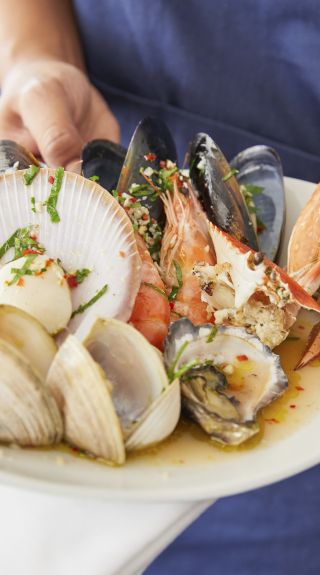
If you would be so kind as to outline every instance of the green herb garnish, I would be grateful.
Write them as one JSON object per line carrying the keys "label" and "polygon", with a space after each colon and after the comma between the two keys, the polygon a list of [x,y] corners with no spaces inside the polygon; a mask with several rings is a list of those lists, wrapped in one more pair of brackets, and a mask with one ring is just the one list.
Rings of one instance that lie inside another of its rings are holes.
{"label": "green herb garnish", "polygon": [[48,198],[45,203],[47,207],[47,211],[50,216],[51,222],[56,223],[60,222],[60,217],[56,208],[59,194],[61,188],[64,171],[64,167],[60,167],[55,170],[54,182],[52,185],[49,197]]}
{"label": "green herb garnish", "polygon": [[89,177],[90,180],[94,182],[99,182],[100,178],[100,177],[96,175],[91,175],[93,176]]}
{"label": "green herb garnish", "polygon": [[144,285],[152,289],[161,295],[167,300],[168,298],[167,294],[160,288],[153,284],[148,282],[143,282],[143,286]]}
{"label": "green herb garnish", "polygon": [[226,182],[227,181],[234,176],[239,173],[239,170],[234,168],[232,168],[222,179],[222,181]]}
{"label": "green herb garnish", "polygon": [[86,268],[84,268],[76,271],[75,276],[77,284],[81,284],[91,272],[91,270]]}
{"label": "green herb garnish", "polygon": [[174,261],[174,265],[176,273],[176,277],[178,284],[177,286],[173,286],[173,287],[168,297],[169,301],[171,301],[175,300],[179,291],[183,286],[182,270],[178,262]]}
{"label": "green herb garnish", "polygon": [[186,348],[189,345],[190,341],[185,341],[181,346],[176,354],[176,355],[170,367],[168,368],[167,373],[170,382],[172,382],[175,378],[175,370],[178,362]]}
{"label": "green herb garnish", "polygon": [[36,201],[35,196],[31,196],[30,200],[31,204],[31,209],[35,214],[36,212]]}
{"label": "green herb garnish", "polygon": [[24,182],[27,186],[31,184],[35,176],[36,176],[40,169],[40,167],[35,165],[30,165],[23,177]]}
{"label": "green herb garnish", "polygon": [[36,238],[30,237],[32,231],[32,227],[26,227],[24,228],[18,228],[6,241],[0,248],[0,259],[4,256],[9,249],[14,248],[14,258],[12,259],[17,259],[22,256],[24,251],[29,249],[33,249],[39,252],[44,253],[45,249],[39,244]]}
{"label": "green herb garnish", "polygon": [[77,309],[72,312],[71,318],[72,318],[76,315],[82,313],[87,309],[93,305],[95,303],[107,292],[108,288],[108,284],[105,284],[89,301],[85,303],[80,305]]}
{"label": "green herb garnish", "polygon": [[21,278],[26,275],[32,275],[36,272],[33,272],[30,268],[30,267],[37,256],[37,254],[31,254],[27,256],[26,257],[25,262],[21,268],[11,268],[11,274],[15,274],[13,278],[8,284],[8,285],[12,285],[18,282],[20,278]]}
{"label": "green herb garnish", "polygon": [[208,336],[206,341],[207,343],[211,343],[215,337],[217,333],[218,329],[217,326],[214,325],[211,330]]}

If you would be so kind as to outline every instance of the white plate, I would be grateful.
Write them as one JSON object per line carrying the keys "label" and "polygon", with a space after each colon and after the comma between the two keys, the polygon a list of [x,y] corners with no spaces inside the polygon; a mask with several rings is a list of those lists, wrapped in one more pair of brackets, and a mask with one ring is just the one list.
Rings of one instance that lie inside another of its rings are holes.
{"label": "white plate", "polygon": [[[177,449],[171,444],[160,449],[156,455],[133,458],[122,468],[113,468],[57,450],[29,450],[1,448],[0,469],[0,481],[7,484],[23,486],[32,489],[85,495],[133,501],[194,500],[220,497],[263,486],[300,472],[320,462],[320,445],[317,439],[320,434],[320,386],[317,394],[320,376],[320,367],[306,368],[297,378],[297,383],[309,388],[309,396],[302,393],[295,400],[298,409],[291,409],[281,425],[269,425],[266,433],[256,448],[230,452],[222,451],[197,439],[181,439]],[[314,184],[286,178],[287,206],[286,230],[281,261],[285,263],[285,249],[292,226],[298,214],[314,188]]]}

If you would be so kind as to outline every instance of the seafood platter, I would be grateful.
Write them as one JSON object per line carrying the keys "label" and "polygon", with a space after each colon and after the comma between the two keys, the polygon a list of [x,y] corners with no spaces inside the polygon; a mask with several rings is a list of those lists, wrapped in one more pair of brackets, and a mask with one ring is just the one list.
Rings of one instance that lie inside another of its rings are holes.
{"label": "seafood platter", "polygon": [[320,449],[314,440],[320,429],[319,359],[320,355],[320,307],[317,296],[320,284],[319,238],[320,232],[320,187],[284,178],[278,153],[264,145],[243,150],[229,164],[215,141],[207,133],[194,135],[182,167],[178,165],[174,141],[165,123],[155,118],[144,118],[137,127],[127,150],[105,139],[86,143],[80,160],[81,174],[42,166],[27,150],[11,140],[0,141],[0,481],[33,487],[141,499],[201,499],[234,493],[280,479],[320,462]]}

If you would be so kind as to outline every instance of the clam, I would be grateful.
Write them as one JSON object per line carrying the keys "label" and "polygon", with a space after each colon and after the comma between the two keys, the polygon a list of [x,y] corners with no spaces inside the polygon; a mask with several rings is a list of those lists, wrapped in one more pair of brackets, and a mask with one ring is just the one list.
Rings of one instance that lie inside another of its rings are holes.
{"label": "clam", "polygon": [[62,420],[55,401],[46,388],[38,373],[24,355],[8,342],[0,338],[0,360],[1,364],[0,381],[0,443],[16,443],[22,446],[33,446],[48,445],[58,442],[62,435]]}
{"label": "clam", "polygon": [[238,171],[236,178],[240,186],[240,190],[244,190],[248,194],[253,194],[254,200],[254,205],[251,204],[251,211],[255,220],[260,220],[259,241],[260,248],[270,260],[275,260],[279,248],[285,216],[285,200],[283,174],[280,158],[275,150],[269,147],[262,145],[257,145],[241,151],[229,164]]}
{"label": "clam", "polygon": [[6,172],[15,171],[18,169],[24,169],[28,168],[32,164],[39,166],[38,160],[34,157],[32,153],[27,151],[24,147],[11,140],[0,140],[0,172]]}
{"label": "clam", "polygon": [[[0,302],[20,307],[38,319],[53,333],[67,326],[72,333],[86,316],[99,313],[109,317],[116,317],[125,321],[129,319],[140,284],[140,262],[131,222],[116,201],[98,184],[73,173],[40,168],[26,186],[26,171],[0,175],[0,262],[3,266],[0,272]],[[75,273],[86,268],[90,273],[83,283],[70,291],[63,276],[65,272]],[[42,265],[47,257],[52,265],[41,275],[35,267]],[[53,188],[52,182],[61,180],[61,188]],[[11,270],[21,267],[24,271],[17,274]]]}
{"label": "clam", "polygon": [[236,239],[248,245],[258,251],[258,243],[253,223],[249,215],[248,210],[236,179],[233,174],[230,166],[216,143],[207,134],[199,133],[193,139],[190,150],[190,175],[196,191],[209,220],[221,229]]}
{"label": "clam", "polygon": [[227,327],[217,327],[210,325],[195,326],[187,319],[181,319],[172,324],[165,346],[165,361],[169,374],[174,378],[180,377],[183,408],[189,416],[197,422],[208,435],[220,443],[238,445],[256,434],[260,430],[256,419],[257,415],[260,410],[283,393],[288,385],[287,378],[281,367],[279,358],[256,337],[248,333],[243,328]]}
{"label": "clam", "polygon": [[74,336],[69,336],[59,350],[48,374],[47,384],[60,406],[64,419],[66,439],[73,444],[114,463],[121,464],[124,460],[124,446],[127,450],[140,449],[161,441],[173,431],[179,418],[180,410],[180,393],[178,380],[169,384],[160,354],[135,328],[118,320],[97,318],[92,324],[89,319],[82,324]]}

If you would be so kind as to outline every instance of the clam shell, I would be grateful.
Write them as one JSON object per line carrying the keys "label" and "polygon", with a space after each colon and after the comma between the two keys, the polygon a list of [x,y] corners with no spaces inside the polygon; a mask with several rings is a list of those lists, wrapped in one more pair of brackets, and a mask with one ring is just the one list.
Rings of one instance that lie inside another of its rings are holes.
{"label": "clam shell", "polygon": [[64,437],[70,443],[110,462],[117,464],[124,464],[125,457],[124,444],[120,424],[111,399],[111,387],[103,372],[84,347],[75,336],[70,335],[59,350],[49,371],[46,383],[56,400],[63,415],[64,427]]}
{"label": "clam shell", "polygon": [[57,346],[53,339],[39,322],[22,310],[9,305],[0,305],[0,338],[19,350],[32,365],[33,369],[37,371],[42,379],[45,380],[46,376],[57,350]]}
{"label": "clam shell", "polygon": [[26,358],[8,343],[0,339],[0,361],[1,365],[0,378],[0,442],[7,443],[16,443],[22,446],[37,446],[53,444],[61,439],[63,429],[61,417],[55,401],[46,388]]}
{"label": "clam shell", "polygon": [[[51,188],[48,178],[55,175],[55,170],[42,168],[28,187],[23,182],[24,171],[0,175],[0,246],[4,243],[16,229],[30,225],[39,227],[37,234],[40,242],[45,246],[48,256],[61,259],[63,267],[69,272],[82,268],[89,268],[93,271],[77,289],[72,290],[73,309],[91,299],[104,285],[108,285],[107,293],[83,314],[76,315],[69,325],[70,330],[74,331],[88,313],[120,318],[125,321],[129,319],[136,295],[140,285],[140,263],[131,223],[124,211],[113,198],[97,183],[70,172],[65,172],[57,204],[60,222],[53,224],[43,204],[49,196]],[[31,210],[31,197],[35,197],[37,214]],[[2,260],[3,263],[12,259],[13,255],[11,249]]]}

